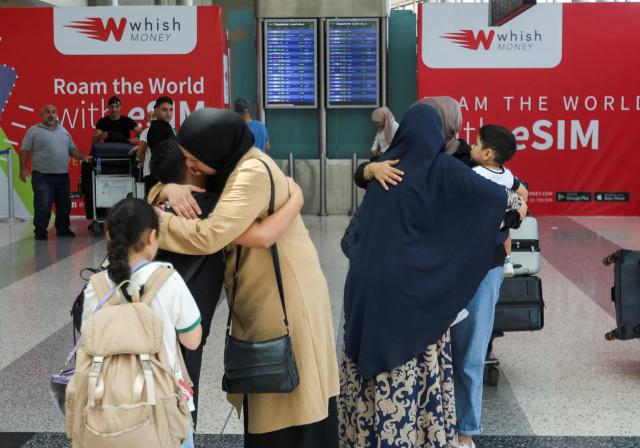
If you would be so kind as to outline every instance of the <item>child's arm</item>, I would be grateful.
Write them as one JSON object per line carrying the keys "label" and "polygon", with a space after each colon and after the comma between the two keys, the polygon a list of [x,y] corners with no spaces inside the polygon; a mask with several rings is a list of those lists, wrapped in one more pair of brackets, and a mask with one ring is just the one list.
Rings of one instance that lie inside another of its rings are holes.
{"label": "child's arm", "polygon": [[272,215],[259,222],[255,222],[239,237],[235,241],[235,243],[245,247],[258,248],[267,248],[272,246],[284,233],[290,225],[298,216],[304,202],[304,197],[301,189],[291,178],[287,178],[289,185],[289,189],[290,197],[284,205]]}
{"label": "child's arm", "polygon": [[171,278],[172,284],[170,285],[173,289],[171,296],[172,302],[169,307],[175,314],[173,324],[177,334],[178,340],[184,347],[190,350],[196,350],[200,345],[202,337],[201,315],[198,307],[188,287],[181,276],[175,271]]}
{"label": "child's arm", "polygon": [[190,350],[196,350],[200,345],[202,337],[202,327],[199,323],[196,327],[187,332],[183,333],[178,333],[178,339],[181,344],[186,348]]}
{"label": "child's arm", "polygon": [[528,191],[524,186],[521,182],[516,191],[516,193],[524,200],[522,201],[527,202],[528,198]]}

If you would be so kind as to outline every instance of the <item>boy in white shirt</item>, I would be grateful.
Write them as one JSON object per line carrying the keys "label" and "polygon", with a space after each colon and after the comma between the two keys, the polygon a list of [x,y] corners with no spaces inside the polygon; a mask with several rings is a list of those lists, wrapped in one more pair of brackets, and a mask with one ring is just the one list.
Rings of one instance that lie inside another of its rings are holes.
{"label": "boy in white shirt", "polygon": [[[516,151],[516,143],[515,136],[506,128],[496,125],[486,125],[480,128],[476,143],[472,145],[470,156],[474,162],[479,165],[472,169],[482,176],[517,193],[526,203],[528,194],[527,190],[520,180],[514,176],[510,170],[503,165],[514,156]],[[505,277],[511,277],[515,274],[511,258],[511,235],[504,242],[506,256],[503,269]]]}

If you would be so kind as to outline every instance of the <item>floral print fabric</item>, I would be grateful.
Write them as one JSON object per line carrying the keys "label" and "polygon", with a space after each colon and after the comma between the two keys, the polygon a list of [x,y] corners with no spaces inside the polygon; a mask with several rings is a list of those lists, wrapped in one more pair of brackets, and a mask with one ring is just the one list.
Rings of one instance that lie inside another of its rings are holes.
{"label": "floral print fabric", "polygon": [[448,330],[439,341],[427,347],[424,353],[389,372],[384,372],[373,377],[365,378],[358,375],[355,364],[345,353],[340,373],[341,391],[338,406],[340,448],[457,448],[455,404],[450,338]]}

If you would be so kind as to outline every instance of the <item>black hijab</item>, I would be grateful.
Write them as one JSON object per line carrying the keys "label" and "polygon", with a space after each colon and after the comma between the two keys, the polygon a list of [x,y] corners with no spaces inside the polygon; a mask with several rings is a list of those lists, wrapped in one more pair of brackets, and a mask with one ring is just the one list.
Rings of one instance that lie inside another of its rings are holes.
{"label": "black hijab", "polygon": [[372,376],[399,366],[422,353],[442,336],[460,311],[468,304],[490,266],[502,217],[507,203],[507,195],[505,189],[475,173],[459,161],[442,152],[445,143],[439,114],[433,107],[421,104],[408,109],[389,149],[380,160],[399,159],[397,167],[405,172],[403,182],[386,192],[377,182],[371,182],[359,211],[359,225],[354,238],[345,290],[345,346],[347,355],[354,360],[361,375]]}
{"label": "black hijab", "polygon": [[177,135],[177,139],[181,146],[203,163],[217,171],[210,179],[208,190],[212,191],[221,192],[227,180],[239,161],[253,146],[255,138],[243,119],[237,114],[228,110],[209,108],[204,108],[196,111],[189,115],[182,125]]}

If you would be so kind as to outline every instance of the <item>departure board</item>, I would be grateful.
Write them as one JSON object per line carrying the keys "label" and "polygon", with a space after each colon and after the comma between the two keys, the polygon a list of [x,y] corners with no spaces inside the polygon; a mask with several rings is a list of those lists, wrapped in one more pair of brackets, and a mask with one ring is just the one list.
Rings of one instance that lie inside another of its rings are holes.
{"label": "departure board", "polygon": [[328,94],[327,107],[377,107],[379,103],[379,19],[371,18],[363,19],[327,19],[327,58]]}
{"label": "departure board", "polygon": [[265,108],[285,108],[290,107],[313,108],[317,107],[317,31],[315,19],[301,19],[283,20],[269,19],[264,21],[265,27],[265,57]]}

